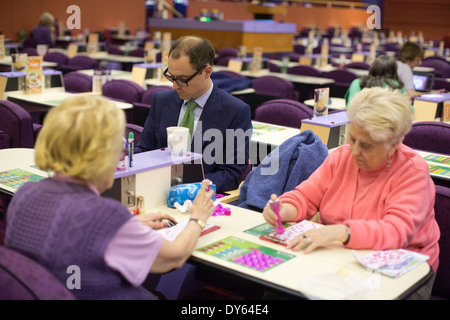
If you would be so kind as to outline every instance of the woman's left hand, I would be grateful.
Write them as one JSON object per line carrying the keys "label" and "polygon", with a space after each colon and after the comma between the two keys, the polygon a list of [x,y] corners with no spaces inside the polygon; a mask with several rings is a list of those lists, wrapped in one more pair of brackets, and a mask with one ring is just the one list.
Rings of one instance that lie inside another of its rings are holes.
{"label": "woman's left hand", "polygon": [[321,246],[325,246],[333,242],[338,241],[342,243],[346,241],[348,237],[347,228],[349,228],[345,225],[330,225],[315,229],[309,230],[298,236],[289,242],[287,248],[297,251],[306,248],[303,253],[307,254],[311,252],[317,248]]}
{"label": "woman's left hand", "polygon": [[161,228],[168,227],[168,222],[169,220],[176,224],[176,220],[171,216],[170,215],[159,212],[154,213],[150,212],[145,214],[138,215],[138,219],[139,219],[141,223],[152,228],[156,230]]}

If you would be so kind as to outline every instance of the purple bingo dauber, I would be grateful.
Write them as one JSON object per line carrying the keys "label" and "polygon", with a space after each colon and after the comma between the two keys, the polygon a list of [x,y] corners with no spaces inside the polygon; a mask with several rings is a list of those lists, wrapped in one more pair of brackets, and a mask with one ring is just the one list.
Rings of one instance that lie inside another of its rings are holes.
{"label": "purple bingo dauber", "polygon": [[282,224],[281,218],[279,212],[279,206],[280,204],[278,198],[274,201],[270,200],[269,199],[269,203],[272,209],[276,214],[278,218],[278,226],[276,229],[276,233],[279,234],[283,234],[285,230],[285,229]]}

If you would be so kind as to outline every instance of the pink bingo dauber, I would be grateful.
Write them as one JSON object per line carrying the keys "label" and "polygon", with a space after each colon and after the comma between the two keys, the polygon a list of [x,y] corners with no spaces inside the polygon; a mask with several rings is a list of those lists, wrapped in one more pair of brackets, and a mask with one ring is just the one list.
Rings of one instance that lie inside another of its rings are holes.
{"label": "pink bingo dauber", "polygon": [[282,224],[281,218],[279,212],[279,206],[280,204],[278,198],[275,201],[269,200],[269,203],[272,209],[276,214],[278,218],[278,226],[276,229],[276,233],[279,234],[283,234],[285,230],[285,229]]}

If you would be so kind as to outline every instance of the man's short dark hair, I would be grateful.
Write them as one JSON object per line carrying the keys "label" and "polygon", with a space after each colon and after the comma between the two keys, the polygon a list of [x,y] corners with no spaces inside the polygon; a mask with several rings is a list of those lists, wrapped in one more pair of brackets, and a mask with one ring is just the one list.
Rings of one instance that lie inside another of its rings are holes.
{"label": "man's short dark hair", "polygon": [[179,59],[183,55],[188,56],[192,67],[197,70],[208,65],[213,66],[215,55],[215,51],[213,46],[211,42],[207,39],[196,36],[184,36],[177,39],[173,44],[169,52],[169,56],[175,59]]}

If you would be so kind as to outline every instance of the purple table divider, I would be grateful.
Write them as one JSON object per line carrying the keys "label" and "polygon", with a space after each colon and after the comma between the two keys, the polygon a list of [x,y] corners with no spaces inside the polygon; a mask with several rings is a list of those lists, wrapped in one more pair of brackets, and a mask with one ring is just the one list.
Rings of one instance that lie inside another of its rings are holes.
{"label": "purple table divider", "polygon": [[166,148],[140,153],[133,155],[133,166],[131,167],[128,166],[128,157],[126,157],[127,169],[120,171],[116,171],[115,178],[119,178],[131,175],[156,169],[192,161],[202,159],[202,155],[197,153],[189,152],[183,156],[172,156],[167,148]]}

